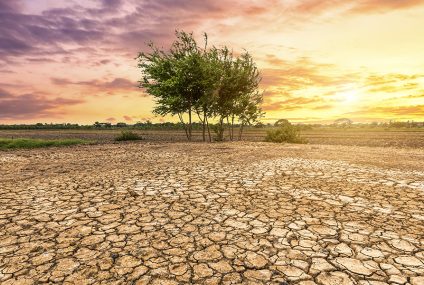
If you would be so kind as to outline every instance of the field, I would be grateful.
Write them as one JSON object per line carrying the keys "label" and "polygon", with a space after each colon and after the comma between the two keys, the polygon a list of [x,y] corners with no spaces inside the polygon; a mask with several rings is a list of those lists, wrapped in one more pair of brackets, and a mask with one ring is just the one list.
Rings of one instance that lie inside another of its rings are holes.
{"label": "field", "polygon": [[[393,129],[389,130],[379,129],[348,129],[327,128],[302,131],[301,133],[302,137],[306,138],[310,144],[344,145],[349,146],[368,146],[387,147],[410,148],[424,148],[424,129]],[[118,129],[105,130],[0,130],[0,138],[17,138],[21,137],[28,138],[57,139],[83,139],[101,142],[110,142],[122,132]],[[184,131],[176,130],[136,130],[136,132],[143,136],[145,140],[153,142],[158,141],[172,141],[183,142],[187,140]],[[266,135],[266,129],[254,128],[249,128],[245,132],[242,140],[251,141],[263,141]],[[194,131],[194,141],[200,141],[202,136],[200,131]]]}
{"label": "field", "polygon": [[[343,285],[424,284],[424,165],[423,132],[375,132],[365,137],[365,131],[316,133],[312,131],[304,133],[311,143],[306,145],[276,144],[259,142],[187,143],[174,133],[143,132],[147,140],[127,143],[110,143],[119,132],[113,131],[0,131],[0,137],[73,138],[100,140],[100,144],[34,149],[0,151],[0,284],[30,284],[53,283],[76,284],[256,284]],[[248,135],[249,140],[259,140],[261,135],[254,129]],[[173,135],[175,142],[167,141]]]}
{"label": "field", "polygon": [[0,139],[0,150],[19,149],[23,148],[26,149],[37,148],[50,147],[67,146],[81,144],[85,142],[84,140],[76,139],[57,139],[51,140],[41,139],[21,138],[17,139],[8,138],[4,139]]}

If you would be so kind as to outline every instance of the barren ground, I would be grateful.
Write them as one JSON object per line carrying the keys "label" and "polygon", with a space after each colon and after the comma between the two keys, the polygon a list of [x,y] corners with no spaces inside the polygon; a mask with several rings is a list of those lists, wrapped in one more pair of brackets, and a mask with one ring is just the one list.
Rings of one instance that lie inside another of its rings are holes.
{"label": "barren ground", "polygon": [[424,284],[424,150],[366,147],[310,145],[282,145],[259,143],[226,143],[220,144],[144,142],[140,143],[92,145],[38,150],[0,152],[0,284],[60,283],[73,284],[312,284],[332,285],[359,284],[369,285],[392,284]]}
{"label": "barren ground", "polygon": [[[317,129],[301,131],[301,136],[308,140],[309,144],[341,145],[350,146],[393,147],[402,148],[420,148],[424,149],[424,129],[393,129],[389,130],[379,129],[341,129],[331,128],[329,129]],[[114,138],[120,134],[121,129],[95,129],[91,130],[81,129],[59,130],[42,130],[0,130],[0,137],[9,138],[16,138],[20,137],[29,138],[59,139],[70,138],[93,140],[93,141],[110,143]],[[132,130],[142,136],[147,142],[186,142],[186,136],[183,130],[171,130]],[[248,141],[264,141],[268,128],[247,128],[243,135],[243,140]],[[193,130],[193,140],[198,141],[202,141],[202,133],[198,130]],[[236,128],[235,133],[239,131]]]}

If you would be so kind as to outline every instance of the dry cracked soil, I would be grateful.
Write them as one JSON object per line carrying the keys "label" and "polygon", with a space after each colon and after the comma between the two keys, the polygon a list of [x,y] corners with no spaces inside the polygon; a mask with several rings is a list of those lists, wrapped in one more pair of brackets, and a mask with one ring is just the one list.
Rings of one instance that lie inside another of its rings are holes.
{"label": "dry cracked soil", "polygon": [[182,143],[132,143],[82,146],[36,150],[0,152],[0,284],[258,284],[341,285],[424,284],[424,151],[419,149],[406,150],[385,148],[294,145],[279,145],[263,143],[224,143],[220,144]]}

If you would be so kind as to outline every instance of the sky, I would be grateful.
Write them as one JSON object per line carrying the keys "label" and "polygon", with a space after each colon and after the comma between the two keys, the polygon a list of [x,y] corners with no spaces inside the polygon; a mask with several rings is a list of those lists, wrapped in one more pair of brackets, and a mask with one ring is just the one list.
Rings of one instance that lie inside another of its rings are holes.
{"label": "sky", "polygon": [[261,87],[264,93],[265,124],[284,117],[294,122],[331,122],[339,118],[348,118],[356,122],[424,120],[424,0],[239,0],[233,1],[201,0],[0,0],[0,124],[41,123],[71,123],[91,124],[96,121],[107,122],[169,121],[176,119],[155,117],[151,112],[154,105],[153,99],[136,85],[141,76],[135,58],[139,52],[148,50],[146,44],[151,41],[167,49],[174,39],[175,30],[191,31],[200,41],[204,32],[208,33],[209,43],[218,46],[227,45],[237,52],[245,50],[252,54],[262,75]]}

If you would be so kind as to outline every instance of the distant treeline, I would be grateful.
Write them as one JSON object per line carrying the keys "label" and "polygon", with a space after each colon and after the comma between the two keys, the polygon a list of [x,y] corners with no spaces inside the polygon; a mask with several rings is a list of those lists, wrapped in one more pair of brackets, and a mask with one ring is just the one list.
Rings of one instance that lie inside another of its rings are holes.
{"label": "distant treeline", "polygon": [[[144,122],[138,122],[134,124],[129,124],[122,122],[114,124],[107,122],[102,123],[100,122],[96,122],[91,125],[83,125],[68,123],[55,124],[51,123],[22,124],[4,125],[0,125],[0,129],[5,130],[30,130],[39,129],[46,130],[44,129],[52,130],[56,129],[60,130],[67,129],[118,129],[125,128],[129,129],[152,130],[184,130],[184,125],[180,122],[176,123],[170,122],[155,123],[148,121]],[[424,122],[406,121],[407,122],[393,121],[388,122],[357,123],[345,124],[340,124],[336,123],[330,124],[295,124],[301,130],[306,130],[330,128],[339,128],[348,129],[369,128],[394,129],[419,128],[424,128]],[[276,126],[270,123],[266,124],[260,122],[250,127],[253,128],[268,128]],[[202,130],[203,124],[199,122],[193,122],[192,128],[195,130]],[[235,127],[240,127],[240,125],[235,124]]]}
{"label": "distant treeline", "polygon": [[[68,123],[55,124],[51,123],[22,124],[4,125],[0,125],[0,129],[5,130],[26,130],[39,129],[43,130],[48,129],[52,130],[57,129],[59,130],[64,129],[88,129],[86,130],[94,129],[120,129],[125,128],[129,129],[152,130],[184,130],[184,126],[181,122],[176,123],[170,122],[153,123],[149,121],[145,122],[140,122],[133,124],[129,124],[121,122],[114,124],[107,122],[102,123],[100,122],[96,122],[91,125],[83,125]],[[193,122],[191,127],[195,130],[203,130],[203,124],[199,122]],[[260,128],[266,126],[262,124],[258,124],[254,127]],[[215,126],[212,123],[211,126]]]}
{"label": "distant treeline", "polygon": [[[391,129],[412,128],[424,128],[424,121],[422,122],[410,121],[390,121],[388,122],[382,122],[360,123],[347,123],[349,124],[344,123],[340,124],[341,123],[335,123],[328,125],[321,125],[321,127],[325,127],[348,128],[378,128]],[[312,125],[316,127],[318,126],[316,125]]]}

